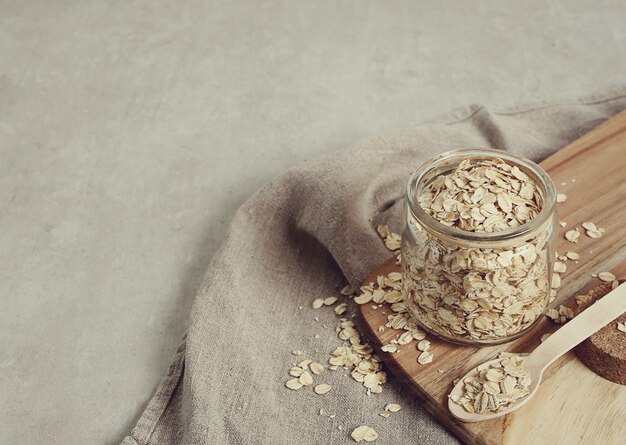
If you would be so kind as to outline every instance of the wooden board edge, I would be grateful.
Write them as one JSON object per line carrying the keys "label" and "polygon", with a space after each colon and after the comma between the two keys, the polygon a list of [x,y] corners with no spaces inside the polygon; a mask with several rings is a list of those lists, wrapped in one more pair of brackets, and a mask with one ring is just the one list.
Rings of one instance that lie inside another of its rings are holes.
{"label": "wooden board edge", "polygon": [[[617,135],[626,131],[626,109],[607,119],[578,138],[557,150],[556,152],[539,162],[540,166],[547,171],[556,168],[561,164],[573,157],[578,156],[583,152],[591,149],[604,142],[613,138]],[[573,150],[569,149],[573,145],[580,146]],[[607,134],[603,133],[607,130]]]}

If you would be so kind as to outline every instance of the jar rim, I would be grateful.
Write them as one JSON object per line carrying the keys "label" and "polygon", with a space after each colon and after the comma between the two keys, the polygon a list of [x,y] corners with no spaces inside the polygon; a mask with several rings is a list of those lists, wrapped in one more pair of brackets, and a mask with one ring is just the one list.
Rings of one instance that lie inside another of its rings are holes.
{"label": "jar rim", "polygon": [[[528,235],[543,227],[551,218],[554,214],[556,201],[556,187],[548,174],[541,166],[526,158],[506,151],[488,148],[466,148],[448,151],[434,157],[425,162],[412,173],[407,184],[406,195],[407,202],[411,215],[430,230],[443,235],[478,243],[510,240]],[[471,159],[492,158],[496,157],[510,162],[534,176],[545,195],[541,211],[531,220],[517,227],[497,232],[471,232],[454,227],[446,226],[430,215],[419,204],[417,191],[428,173],[440,165],[458,160]]]}

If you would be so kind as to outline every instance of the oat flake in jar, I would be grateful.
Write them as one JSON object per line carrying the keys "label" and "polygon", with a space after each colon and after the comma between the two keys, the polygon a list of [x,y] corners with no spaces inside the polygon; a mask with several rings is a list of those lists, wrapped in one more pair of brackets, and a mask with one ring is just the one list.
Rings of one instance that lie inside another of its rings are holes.
{"label": "oat flake in jar", "polygon": [[465,149],[445,153],[425,163],[410,177],[404,210],[401,252],[404,300],[410,314],[422,327],[446,340],[463,344],[488,345],[506,342],[518,337],[538,323],[545,312],[549,302],[558,222],[555,186],[543,169],[531,161],[503,151],[486,149]]}

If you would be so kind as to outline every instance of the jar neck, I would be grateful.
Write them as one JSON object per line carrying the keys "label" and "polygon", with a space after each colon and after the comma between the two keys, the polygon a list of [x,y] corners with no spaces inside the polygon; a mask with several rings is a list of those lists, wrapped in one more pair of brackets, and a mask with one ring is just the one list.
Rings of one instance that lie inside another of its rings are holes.
{"label": "jar neck", "polygon": [[[406,190],[407,219],[406,223],[410,224],[412,219],[424,230],[439,238],[466,242],[478,246],[483,245],[493,247],[494,243],[503,244],[534,237],[549,229],[556,213],[556,190],[553,182],[547,173],[537,164],[522,157],[500,150],[475,148],[450,151],[442,154],[422,164],[410,177]],[[471,232],[462,230],[458,228],[445,226],[427,213],[418,202],[418,198],[425,188],[436,178],[453,170],[464,160],[481,160],[494,157],[499,158],[517,167],[532,178],[536,182],[542,202],[542,207],[539,213],[531,220],[517,227],[497,232]]]}

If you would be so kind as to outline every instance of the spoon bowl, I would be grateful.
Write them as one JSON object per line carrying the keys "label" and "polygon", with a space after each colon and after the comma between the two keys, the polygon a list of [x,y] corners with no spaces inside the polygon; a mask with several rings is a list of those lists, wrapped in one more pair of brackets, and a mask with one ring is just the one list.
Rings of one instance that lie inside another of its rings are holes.
{"label": "spoon bowl", "polygon": [[[507,407],[496,412],[478,413],[471,413],[465,410],[464,407],[454,402],[452,398],[461,398],[463,394],[464,379],[469,378],[476,377],[480,371],[487,369],[501,360],[497,358],[483,363],[477,367],[474,368],[458,381],[450,393],[448,400],[448,407],[452,415],[459,420],[466,422],[475,422],[493,419],[507,414],[520,408],[530,400],[539,387],[543,373],[543,369],[537,369],[537,367],[530,368],[525,366],[531,377],[531,383],[528,389],[530,392],[527,396],[520,399]],[[517,354],[523,356],[528,354]]]}

